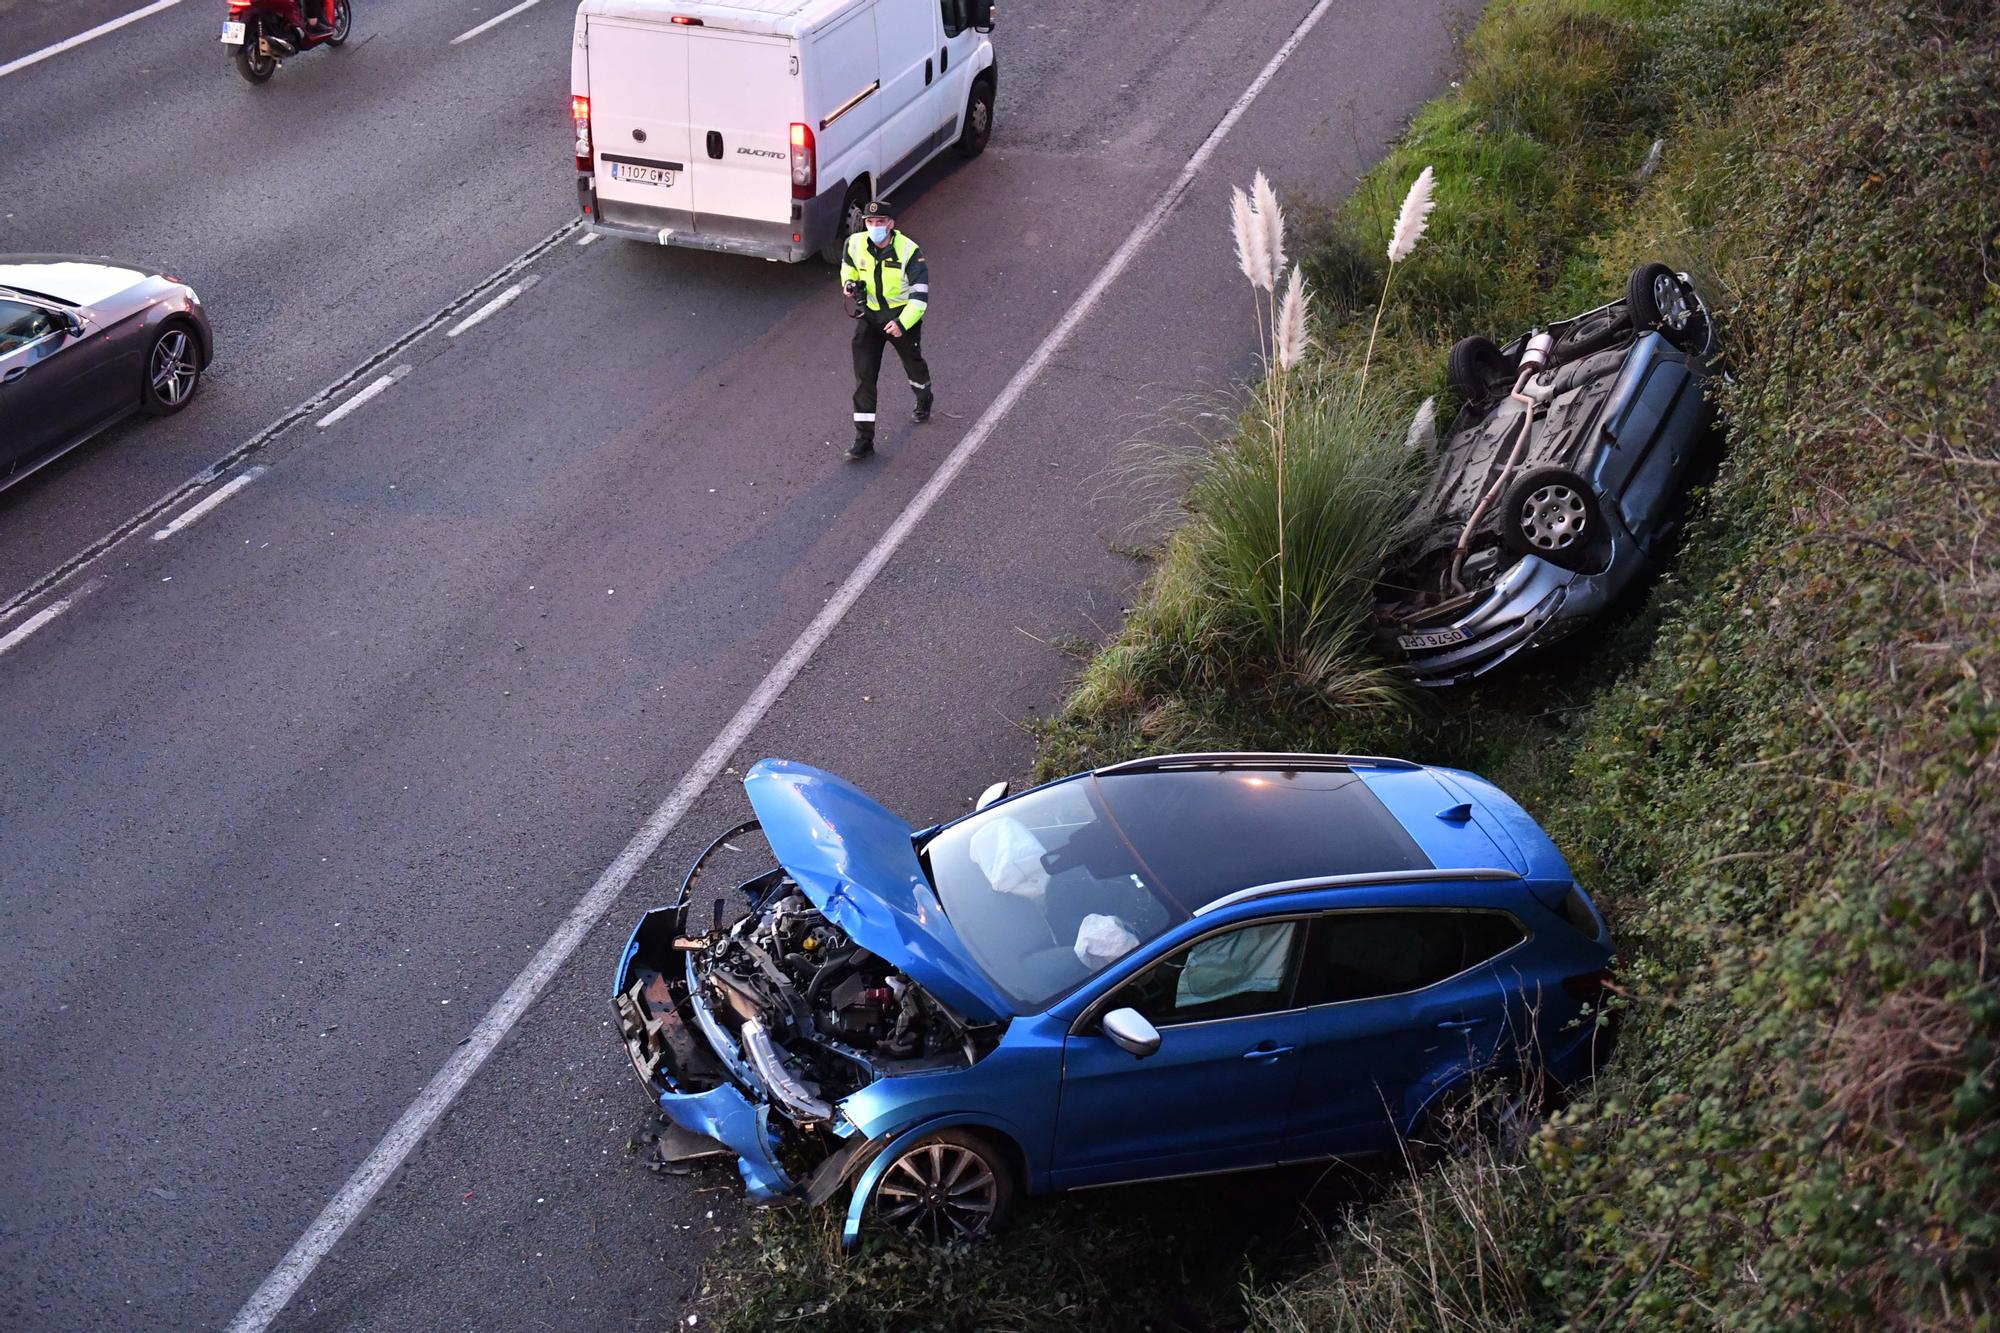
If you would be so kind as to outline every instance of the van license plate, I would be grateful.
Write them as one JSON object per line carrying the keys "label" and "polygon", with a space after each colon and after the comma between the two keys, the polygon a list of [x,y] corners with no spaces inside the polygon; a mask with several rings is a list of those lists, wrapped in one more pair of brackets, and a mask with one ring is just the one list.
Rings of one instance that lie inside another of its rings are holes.
{"label": "van license plate", "polygon": [[1397,642],[1404,651],[1414,652],[1451,646],[1467,642],[1468,635],[1456,627],[1399,636]]}
{"label": "van license plate", "polygon": [[676,183],[676,172],[670,169],[613,162],[610,165],[612,178],[618,181],[670,187]]}
{"label": "van license plate", "polygon": [[246,39],[246,28],[243,22],[230,21],[224,23],[220,41],[225,44],[242,45]]}

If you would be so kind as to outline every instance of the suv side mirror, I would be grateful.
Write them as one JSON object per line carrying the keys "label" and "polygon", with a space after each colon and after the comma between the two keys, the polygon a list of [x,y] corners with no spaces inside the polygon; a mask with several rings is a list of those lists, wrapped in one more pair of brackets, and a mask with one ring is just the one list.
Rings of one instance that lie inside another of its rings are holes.
{"label": "suv side mirror", "polygon": [[999,781],[988,786],[975,801],[974,808],[975,812],[985,809],[1002,799],[1009,793],[1010,785],[1007,781]]}
{"label": "suv side mirror", "polygon": [[1101,1027],[1106,1037],[1136,1058],[1144,1059],[1159,1050],[1161,1038],[1156,1028],[1142,1015],[1133,1009],[1127,1007],[1111,1010],[1101,1018]]}
{"label": "suv side mirror", "polygon": [[971,25],[975,30],[984,33],[992,31],[994,26],[993,0],[970,0],[969,6]]}

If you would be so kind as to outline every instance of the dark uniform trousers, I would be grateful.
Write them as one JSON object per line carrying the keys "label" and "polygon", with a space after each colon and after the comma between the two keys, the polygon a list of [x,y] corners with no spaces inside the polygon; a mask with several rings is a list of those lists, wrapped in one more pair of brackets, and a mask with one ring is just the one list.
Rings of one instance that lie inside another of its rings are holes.
{"label": "dark uniform trousers", "polygon": [[905,328],[900,337],[890,338],[885,331],[885,323],[902,315],[901,307],[886,314],[871,311],[857,321],[853,341],[853,360],[856,382],[853,400],[856,439],[873,442],[877,404],[877,384],[885,343],[894,349],[916,394],[918,408],[926,412],[932,407],[931,374],[921,351],[922,323],[913,329]]}

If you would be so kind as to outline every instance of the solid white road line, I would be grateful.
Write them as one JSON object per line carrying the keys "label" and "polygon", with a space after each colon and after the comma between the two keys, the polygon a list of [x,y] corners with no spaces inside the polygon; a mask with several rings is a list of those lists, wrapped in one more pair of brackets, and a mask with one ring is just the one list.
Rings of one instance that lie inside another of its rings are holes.
{"label": "solid white road line", "polygon": [[586,232],[577,240],[576,245],[580,248],[594,243],[598,238],[598,234],[593,232]]}
{"label": "solid white road line", "polygon": [[479,35],[540,2],[540,0],[523,0],[520,3],[452,39],[451,44],[459,44]]}
{"label": "solid white road line", "polygon": [[508,287],[448,330],[446,337],[454,338],[483,321],[509,304],[538,281],[538,274]]}
{"label": "solid white road line", "polygon": [[125,26],[157,12],[178,4],[182,0],[154,0],[154,2],[132,12],[0,66],[1,78]]}
{"label": "solid white road line", "polygon": [[152,534],[152,541],[162,541],[189,527],[269,470],[260,464],[247,470]]}
{"label": "solid white road line", "polygon": [[326,428],[336,423],[350,413],[385,391],[410,370],[407,365],[378,378],[332,411],[318,420],[316,424],[320,428]]}
{"label": "solid white road line", "polygon": [[488,1059],[635,876],[671,833],[960,473],[1098,303],[1195,180],[1228,133],[1334,2],[1319,0],[1222,118],[1094,279],[705,750],[489,1010],[233,1318],[227,1333],[262,1333],[280,1313]]}

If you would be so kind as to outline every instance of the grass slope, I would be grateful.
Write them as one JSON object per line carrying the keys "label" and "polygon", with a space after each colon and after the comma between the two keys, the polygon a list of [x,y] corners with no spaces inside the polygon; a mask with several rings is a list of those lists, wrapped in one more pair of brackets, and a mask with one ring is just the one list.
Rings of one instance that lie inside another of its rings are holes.
{"label": "grass slope", "polygon": [[[1473,34],[1461,88],[1433,105],[1341,210],[1318,218],[1309,262],[1331,378],[1358,360],[1401,190],[1425,163],[1437,167],[1440,205],[1429,236],[1398,277],[1370,387],[1392,405],[1442,391],[1442,348],[1464,331],[1500,333],[1600,302],[1636,261],[1664,257],[1696,273],[1718,304],[1735,379],[1722,393],[1729,453],[1673,571],[1641,605],[1541,667],[1406,710],[1343,706],[1223,605],[1196,473],[1190,522],[1165,539],[1149,592],[1044,739],[1048,772],[1178,744],[1390,749],[1485,770],[1541,817],[1605,906],[1620,936],[1630,1013],[1617,1067],[1510,1162],[1485,1157],[1387,1187],[1293,1175],[1135,1189],[1036,1206],[1011,1233],[974,1250],[931,1251],[882,1237],[842,1259],[828,1218],[773,1214],[712,1273],[712,1297],[732,1328],[1575,1328],[1993,1328],[2000,1234],[1994,961],[2000,855],[2000,559],[2000,13],[1971,0],[1502,0]],[[1658,174],[1634,182],[1654,138],[1666,140]]]}

